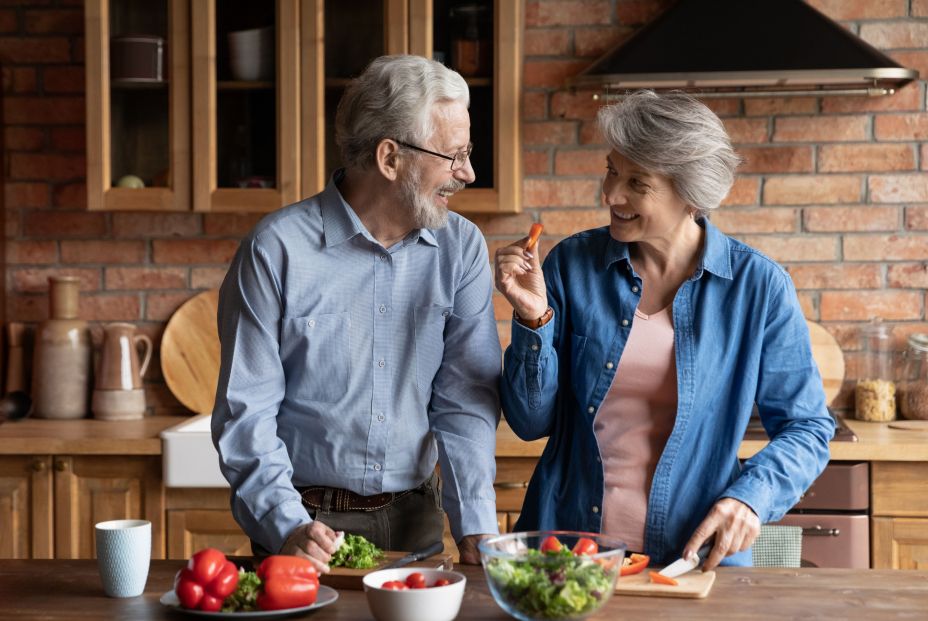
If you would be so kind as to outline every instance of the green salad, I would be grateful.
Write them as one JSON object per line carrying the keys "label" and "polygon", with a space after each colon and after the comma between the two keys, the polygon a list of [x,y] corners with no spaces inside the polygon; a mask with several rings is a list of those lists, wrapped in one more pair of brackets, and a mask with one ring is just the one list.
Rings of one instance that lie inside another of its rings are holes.
{"label": "green salad", "polygon": [[239,572],[239,579],[235,591],[224,600],[221,612],[249,612],[259,610],[257,603],[257,597],[261,589],[262,582],[255,572],[250,572],[240,569]]}
{"label": "green salad", "polygon": [[599,564],[587,556],[576,556],[564,548],[556,552],[543,552],[533,549],[528,550],[525,557],[516,560],[494,559],[487,562],[487,571],[502,598],[519,611],[533,618],[559,619],[585,615],[599,607],[604,597],[608,597],[612,582],[609,573]]}
{"label": "green salad", "polygon": [[330,567],[343,567],[359,569],[375,568],[384,554],[379,548],[362,536],[348,534],[341,545],[333,555],[329,563]]}

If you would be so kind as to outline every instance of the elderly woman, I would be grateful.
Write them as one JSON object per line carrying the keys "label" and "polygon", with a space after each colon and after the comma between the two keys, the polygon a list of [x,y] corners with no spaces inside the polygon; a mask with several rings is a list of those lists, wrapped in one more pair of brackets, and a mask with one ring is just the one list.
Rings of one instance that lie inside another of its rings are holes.
{"label": "elderly woman", "polygon": [[[530,482],[516,530],[567,529],[608,533],[663,564],[694,553],[705,543],[715,542],[704,564],[750,565],[750,547],[763,523],[779,520],[827,465],[834,423],[826,409],[821,379],[812,357],[809,333],[787,271],[763,254],[720,232],[707,218],[730,190],[739,160],[719,119],[705,106],[686,94],[640,91],[599,112],[598,123],[608,145],[602,195],[611,217],[609,226],[577,233],[554,246],[542,266],[525,239],[496,252],[496,285],[514,307],[511,344],[505,352],[501,395],[505,418],[522,440],[549,439]],[[755,405],[770,439],[766,448],[740,465],[736,453]]]}

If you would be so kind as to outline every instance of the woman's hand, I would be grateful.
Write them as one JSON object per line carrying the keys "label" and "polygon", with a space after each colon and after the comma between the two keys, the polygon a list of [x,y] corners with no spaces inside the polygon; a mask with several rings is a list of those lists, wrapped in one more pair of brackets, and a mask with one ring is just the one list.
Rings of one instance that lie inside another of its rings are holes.
{"label": "woman's hand", "polygon": [[524,248],[530,239],[526,237],[514,244],[498,249],[495,254],[495,281],[497,289],[503,294],[513,307],[519,317],[530,320],[540,318],[548,308],[545,284],[536,243],[532,253]]}
{"label": "woman's hand", "polygon": [[747,550],[758,536],[760,529],[760,519],[749,506],[732,498],[723,498],[716,503],[702,522],[697,528],[684,548],[683,554],[685,558],[690,558],[708,540],[714,535],[715,541],[711,551],[704,561],[703,570],[708,571],[716,567],[722,559],[737,552]]}

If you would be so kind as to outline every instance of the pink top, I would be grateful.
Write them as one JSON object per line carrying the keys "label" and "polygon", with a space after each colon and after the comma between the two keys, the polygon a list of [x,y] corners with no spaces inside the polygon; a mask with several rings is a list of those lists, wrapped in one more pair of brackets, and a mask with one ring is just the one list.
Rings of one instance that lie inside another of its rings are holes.
{"label": "pink top", "polygon": [[648,316],[636,310],[630,334],[612,384],[594,420],[594,431],[603,461],[604,485],[602,532],[625,541],[630,551],[644,551],[644,533],[649,492],[654,471],[674,424],[677,406],[677,386],[674,350],[674,331],[669,307]]}

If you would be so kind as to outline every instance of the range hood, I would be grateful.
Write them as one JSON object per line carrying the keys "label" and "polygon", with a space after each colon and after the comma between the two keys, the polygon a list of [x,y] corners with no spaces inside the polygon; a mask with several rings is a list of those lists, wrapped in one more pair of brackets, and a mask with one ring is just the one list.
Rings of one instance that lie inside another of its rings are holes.
{"label": "range hood", "polygon": [[603,89],[608,93],[641,88],[682,89],[714,96],[887,95],[918,78],[918,71],[905,68],[801,0],[680,0],[630,38],[608,52],[580,74],[567,80],[570,87]]}

